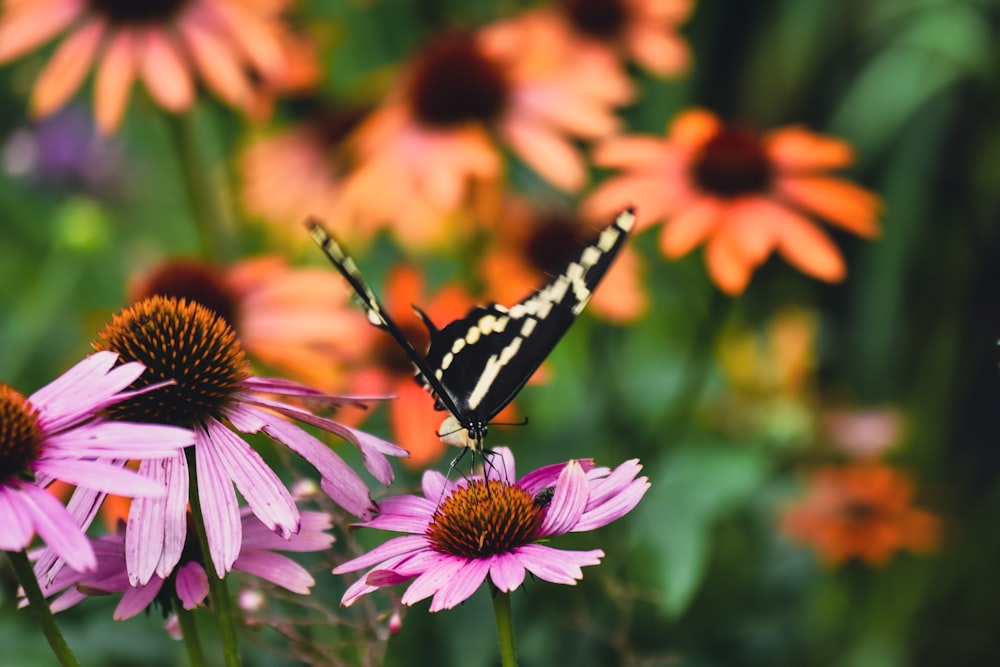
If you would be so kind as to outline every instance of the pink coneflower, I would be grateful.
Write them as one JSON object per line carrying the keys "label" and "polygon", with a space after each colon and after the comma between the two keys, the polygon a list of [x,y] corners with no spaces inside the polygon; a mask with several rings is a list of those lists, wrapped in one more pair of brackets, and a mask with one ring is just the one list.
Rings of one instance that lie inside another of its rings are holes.
{"label": "pink coneflower", "polygon": [[[145,360],[149,371],[140,381],[174,380],[174,384],[113,407],[113,415],[122,418],[141,414],[146,421],[182,425],[195,430],[194,466],[211,559],[220,578],[233,566],[241,546],[241,525],[234,484],[253,512],[267,527],[287,539],[300,529],[299,513],[288,490],[262,458],[238,433],[265,433],[305,458],[320,472],[322,489],[350,513],[367,518],[375,508],[364,482],[330,447],[284,417],[291,418],[339,435],[361,449],[367,469],[385,485],[394,477],[386,455],[405,455],[404,449],[274,397],[320,405],[345,401],[289,381],[251,376],[244,352],[232,328],[222,318],[201,304],[156,296],[137,303],[115,316],[101,333],[97,347],[114,350],[127,360]],[[188,459],[182,454],[151,465],[142,463],[139,472],[168,486],[167,499],[134,501],[130,510],[125,541],[130,582],[134,585],[146,584],[154,574],[166,578],[181,558],[187,527],[185,508],[188,502]]]}
{"label": "pink coneflower", "polygon": [[[189,537],[177,568],[166,579],[156,574],[144,585],[132,586],[126,566],[126,540],[123,534],[111,534],[92,540],[94,551],[99,555],[99,565],[93,573],[80,573],[65,567],[43,591],[47,597],[64,592],[50,604],[52,611],[57,612],[73,606],[90,595],[122,593],[122,598],[114,612],[116,621],[131,618],[156,601],[170,611],[170,601],[176,598],[188,611],[201,604],[209,594],[207,565],[194,538]],[[325,531],[332,527],[331,517],[324,512],[301,511],[301,529],[287,539],[276,535],[245,508],[241,511],[242,541],[233,570],[248,573],[295,593],[306,595],[315,582],[307,570],[291,559],[276,551],[298,552],[319,551],[329,548],[334,538]]]}
{"label": "pink coneflower", "polygon": [[403,495],[381,501],[379,514],[362,526],[411,533],[390,540],[370,552],[333,569],[336,575],[375,566],[347,590],[341,602],[347,606],[369,592],[416,578],[400,599],[407,606],[433,595],[430,612],[451,608],[467,599],[489,577],[498,591],[508,592],[520,587],[527,571],[546,581],[572,585],[582,577],[581,566],[599,564],[603,550],[577,551],[560,550],[538,543],[568,532],[583,532],[601,527],[631,512],[650,486],[647,477],[635,478],[642,466],[633,459],[613,470],[595,467],[587,460],[551,465],[533,471],[512,484],[505,477],[514,478],[514,459],[509,450],[500,446],[489,463],[487,475],[451,482],[438,472],[426,471],[422,480],[423,497]]}
{"label": "pink coneflower", "polygon": [[[91,570],[98,564],[95,555],[81,528],[82,521],[44,489],[56,479],[99,492],[135,496],[165,496],[164,485],[116,465],[113,460],[183,456],[180,449],[194,442],[194,433],[181,427],[110,421],[103,414],[107,409],[144,391],[124,391],[145,373],[143,364],[133,362],[114,366],[120,357],[112,352],[100,352],[85,359],[58,378],[27,398],[7,385],[0,384],[0,527],[0,550],[19,551],[27,547],[36,532],[57,556],[77,570]],[[145,385],[153,384],[145,377]]]}
{"label": "pink coneflower", "polygon": [[96,125],[106,132],[114,131],[123,116],[133,81],[141,78],[155,103],[175,113],[189,108],[195,100],[198,82],[204,83],[225,101],[237,107],[252,107],[258,102],[252,85],[255,77],[280,79],[288,61],[287,32],[278,15],[287,3],[283,0],[263,3],[246,0],[165,0],[157,2],[110,2],[106,0],[5,0],[0,18],[0,64],[33,50],[64,31],[69,31],[34,85],[31,104],[35,116],[45,116],[61,107],[79,89],[91,68],[95,69],[94,89]]}

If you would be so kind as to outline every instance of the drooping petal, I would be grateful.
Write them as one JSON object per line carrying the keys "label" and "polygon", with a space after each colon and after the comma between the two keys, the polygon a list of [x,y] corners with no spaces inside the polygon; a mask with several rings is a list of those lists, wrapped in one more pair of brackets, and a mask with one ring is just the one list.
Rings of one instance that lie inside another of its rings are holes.
{"label": "drooping petal", "polygon": [[29,512],[25,511],[24,503],[21,492],[7,485],[0,485],[0,525],[4,526],[0,533],[0,550],[9,551],[20,551],[27,547],[34,534],[34,529]]}
{"label": "drooping petal", "polygon": [[881,207],[881,200],[869,191],[845,180],[829,177],[802,177],[782,176],[777,182],[778,192],[797,206],[822,217],[842,228],[865,238],[873,238],[879,234],[879,226],[877,220]]}
{"label": "drooping petal", "polygon": [[0,23],[0,64],[12,60],[44,43],[62,31],[80,15],[85,5],[84,0],[38,0],[30,3],[26,2],[14,7],[10,7],[5,2],[3,19]]}
{"label": "drooping petal", "polygon": [[490,570],[490,559],[473,559],[468,561],[448,580],[442,585],[434,596],[429,611],[434,612],[452,608],[468,599],[483,583]]}
{"label": "drooping petal", "polygon": [[515,554],[528,571],[541,579],[555,583],[572,585],[583,576],[581,567],[591,565],[598,565],[605,552],[599,549],[588,551],[570,551],[554,549],[543,545],[529,544],[517,548]]}
{"label": "drooping petal", "polygon": [[159,577],[154,576],[146,585],[130,588],[124,592],[122,598],[116,608],[113,616],[115,620],[125,620],[133,617],[146,609],[158,595],[165,581]]}
{"label": "drooping petal", "polygon": [[359,570],[368,567],[376,565],[382,561],[398,556],[414,553],[430,549],[427,538],[422,535],[407,535],[390,539],[367,553],[346,562],[332,569],[333,574],[342,574]]}
{"label": "drooping petal", "polygon": [[526,570],[524,566],[515,554],[498,554],[491,559],[490,568],[490,577],[497,589],[503,592],[509,592],[518,588],[523,582]]}
{"label": "drooping petal", "polygon": [[73,457],[109,457],[137,459],[170,457],[180,449],[194,443],[194,433],[188,429],[160,424],[145,424],[111,421],[97,421],[45,438],[46,458]]}
{"label": "drooping petal", "polygon": [[710,276],[720,289],[730,295],[736,295],[743,291],[749,281],[754,267],[743,257],[738,247],[734,242],[730,234],[725,233],[724,229],[716,234],[708,243],[706,248],[705,257]]}
{"label": "drooping petal", "polygon": [[239,61],[230,45],[222,38],[188,13],[179,21],[179,28],[202,78],[225,100],[234,106],[243,106],[249,102],[251,91],[246,77]]}
{"label": "drooping petal", "polygon": [[254,550],[240,554],[233,568],[252,574],[290,591],[304,595],[308,594],[315,581],[306,569],[286,556],[267,551],[259,551]]}
{"label": "drooping petal", "polygon": [[148,29],[141,37],[139,66],[142,77],[151,95],[161,106],[170,111],[178,112],[189,108],[193,102],[195,93],[191,75],[176,45],[160,29]]}
{"label": "drooping petal", "polygon": [[242,527],[235,490],[224,463],[217,452],[217,448],[206,432],[196,446],[196,475],[200,497],[200,502],[211,559],[217,575],[221,578],[229,571],[238,556],[242,538]]}
{"label": "drooping petal", "polygon": [[209,593],[209,584],[206,572],[200,563],[192,561],[178,568],[175,580],[175,590],[185,609],[189,610],[193,609],[206,599]]}
{"label": "drooping petal", "polygon": [[782,222],[778,244],[778,250],[788,261],[802,272],[828,282],[840,282],[846,275],[846,265],[837,247],[827,234],[818,227],[799,215],[790,212],[786,220]]}
{"label": "drooping petal", "polygon": [[95,119],[98,129],[108,135],[117,128],[125,112],[132,83],[136,76],[138,61],[135,42],[136,36],[132,30],[119,29],[107,46],[96,74],[94,90],[95,102]]}
{"label": "drooping petal", "polygon": [[64,105],[78,89],[91,66],[98,49],[105,26],[103,21],[94,19],[78,29],[61,44],[52,58],[37,78],[31,100],[32,113],[38,118],[48,115]]}
{"label": "drooping petal", "polygon": [[59,459],[39,459],[35,464],[35,469],[40,472],[69,483],[128,497],[135,497],[139,496],[161,498],[166,496],[166,490],[164,486],[149,480],[128,469],[98,461]]}
{"label": "drooping petal", "polygon": [[671,219],[665,224],[661,238],[661,249],[665,256],[672,258],[678,258],[686,254],[696,246],[706,241],[717,229],[722,220],[723,212],[723,205],[713,198],[704,197],[695,202],[688,208]]}
{"label": "drooping petal", "polygon": [[414,579],[401,598],[403,604],[410,605],[436,594],[457,576],[469,561],[464,558],[440,553],[440,558],[433,567],[428,569]]}
{"label": "drooping petal", "polygon": [[20,491],[20,507],[27,515],[35,530],[44,542],[56,552],[73,569],[79,571],[89,571],[95,569],[97,565],[96,558],[90,543],[79,527],[75,524],[63,505],[51,494],[31,484],[25,484]]}
{"label": "drooping petal", "polygon": [[502,128],[505,138],[520,158],[540,175],[558,188],[568,192],[576,192],[586,183],[586,170],[582,157],[569,140],[549,129],[534,123],[517,119],[513,119]]}

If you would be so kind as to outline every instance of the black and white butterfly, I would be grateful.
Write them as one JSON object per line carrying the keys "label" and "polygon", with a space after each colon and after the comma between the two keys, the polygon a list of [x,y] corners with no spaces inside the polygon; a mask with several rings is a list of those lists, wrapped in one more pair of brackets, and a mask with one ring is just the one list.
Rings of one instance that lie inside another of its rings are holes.
{"label": "black and white butterfly", "polygon": [[462,317],[439,330],[419,308],[413,307],[429,330],[430,342],[426,355],[420,354],[390,317],[341,244],[313,218],[307,222],[311,235],[355,291],[365,309],[369,322],[392,335],[415,367],[415,377],[436,399],[435,409],[450,412],[438,433],[445,443],[481,451],[490,420],[510,402],[559,341],[589,301],[593,292],[623,245],[635,221],[634,210],[629,208],[623,211],[548,283],[509,308],[493,303],[475,307]]}

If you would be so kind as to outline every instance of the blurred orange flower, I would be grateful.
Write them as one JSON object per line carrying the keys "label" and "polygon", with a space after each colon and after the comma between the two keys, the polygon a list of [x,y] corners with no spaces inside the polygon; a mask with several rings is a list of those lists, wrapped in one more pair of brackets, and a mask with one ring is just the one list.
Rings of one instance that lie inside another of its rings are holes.
{"label": "blurred orange flower", "polygon": [[133,281],[129,296],[133,302],[154,295],[181,297],[195,301],[213,310],[233,326],[248,354],[257,362],[286,374],[291,378],[326,391],[342,390],[347,384],[344,366],[362,357],[371,347],[374,336],[364,316],[350,301],[348,289],[337,275],[323,269],[303,269],[290,267],[282,257],[257,257],[243,260],[225,268],[197,260],[180,259],[164,262]]}
{"label": "blurred orange flower", "polygon": [[289,43],[279,15],[289,1],[260,2],[253,0],[168,0],[161,2],[110,2],[98,0],[5,0],[0,18],[0,64],[31,51],[68,28],[69,32],[39,76],[32,91],[31,108],[35,116],[45,116],[63,106],[81,86],[90,68],[95,67],[95,114],[98,127],[107,133],[115,130],[123,116],[133,80],[141,77],[155,102],[172,113],[189,109],[196,96],[196,76],[224,100],[238,108],[256,103],[252,77],[282,80]]}
{"label": "blurred orange flower", "polygon": [[[506,202],[492,229],[493,235],[480,262],[480,270],[490,299],[502,304],[516,303],[548,281],[552,274],[562,268],[562,263],[598,232],[571,214],[558,212],[543,213],[535,210],[525,201],[511,198]],[[647,309],[647,297],[641,282],[639,257],[630,246],[625,246],[593,295],[588,310],[614,322],[629,322],[641,317]]]}
{"label": "blurred orange flower", "polygon": [[824,467],[812,472],[806,497],[785,512],[781,522],[782,532],[792,539],[812,546],[826,565],[837,566],[854,557],[874,566],[885,564],[895,552],[904,549],[916,552],[929,552],[935,548],[939,540],[940,526],[938,518],[928,512],[912,507],[913,484],[908,475],[884,465],[874,464],[860,464],[843,467]]}
{"label": "blurred orange flower", "polygon": [[342,217],[365,226],[390,223],[397,238],[406,246],[425,245],[443,237],[448,216],[467,204],[473,186],[498,183],[503,164],[498,143],[505,144],[535,171],[557,187],[571,192],[583,187],[587,173],[585,160],[572,141],[576,138],[595,139],[610,135],[620,127],[612,109],[632,99],[631,85],[622,68],[610,54],[592,53],[582,58],[562,33],[530,14],[474,31],[440,34],[416,54],[383,104],[359,127],[354,143],[360,165],[344,185]]}
{"label": "blurred orange flower", "polygon": [[811,220],[819,216],[850,232],[870,239],[878,234],[877,216],[882,203],[874,194],[850,182],[825,174],[827,170],[846,167],[854,160],[851,147],[839,139],[818,135],[799,127],[787,127],[760,135],[743,126],[724,124],[710,111],[695,109],[680,114],[670,126],[668,137],[632,136],[609,139],[597,147],[593,155],[597,165],[626,171],[601,185],[583,205],[588,217],[602,218],[613,213],[625,200],[636,203],[643,224],[665,220],[660,249],[670,258],[678,258],[702,243],[706,243],[706,260],[710,276],[723,291],[736,295],[744,290],[754,270],[776,250],[801,272],[834,283],[847,275],[844,260],[830,237]]}
{"label": "blurred orange flower", "polygon": [[687,43],[677,33],[678,26],[688,19],[693,6],[692,0],[560,0],[553,7],[541,10],[564,22],[586,46],[612,49],[615,53],[630,57],[647,70],[660,76],[674,76],[685,72],[690,68],[691,54]]}
{"label": "blurred orange flower", "polygon": [[[358,325],[358,334],[362,328],[375,331],[377,336],[372,353],[376,361],[375,368],[354,373],[354,392],[363,394],[394,395],[396,399],[387,402],[390,424],[394,437],[393,441],[407,450],[411,456],[402,462],[412,469],[420,469],[440,459],[446,447],[437,434],[445,413],[434,410],[434,402],[430,394],[415,381],[413,367],[405,353],[394,339],[372,327],[366,320]],[[429,340],[427,329],[413,310],[413,305],[418,304],[431,320],[442,327],[453,320],[462,317],[474,304],[464,291],[454,285],[441,288],[431,300],[424,299],[424,277],[416,268],[403,266],[394,269],[387,277],[383,303],[387,311],[417,351],[426,350]]]}

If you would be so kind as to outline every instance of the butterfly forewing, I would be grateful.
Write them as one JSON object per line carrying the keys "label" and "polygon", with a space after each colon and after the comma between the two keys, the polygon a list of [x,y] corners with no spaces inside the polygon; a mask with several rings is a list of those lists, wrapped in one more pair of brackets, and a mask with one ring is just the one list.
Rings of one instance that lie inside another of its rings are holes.
{"label": "butterfly forewing", "polygon": [[635,221],[633,209],[626,209],[554,277],[548,283],[509,308],[494,303],[475,307],[464,316],[438,330],[418,308],[418,312],[430,331],[430,344],[425,357],[416,351],[387,313],[340,244],[315,221],[308,222],[312,235],[357,294],[365,308],[370,322],[391,334],[404,350],[416,369],[416,379],[436,397],[438,409],[446,409],[469,434],[468,446],[478,446],[485,431],[485,424],[510,402],[548,355],[589,301],[593,292],[618,253]]}

